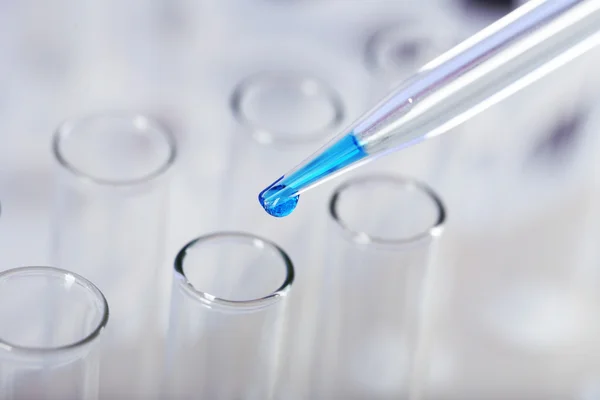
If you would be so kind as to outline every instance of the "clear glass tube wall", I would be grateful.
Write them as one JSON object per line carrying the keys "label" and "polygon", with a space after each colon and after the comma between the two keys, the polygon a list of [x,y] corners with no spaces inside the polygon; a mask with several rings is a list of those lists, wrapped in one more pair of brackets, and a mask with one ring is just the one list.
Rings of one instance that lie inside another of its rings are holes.
{"label": "clear glass tube wall", "polygon": [[[224,223],[227,228],[260,230],[260,233],[271,234],[275,231],[285,233],[282,229],[284,225],[267,216],[261,208],[257,198],[261,189],[270,183],[274,173],[288,169],[339,130],[346,117],[344,105],[337,90],[315,74],[290,70],[254,74],[245,78],[236,85],[230,97],[231,113],[237,124],[232,136],[229,158],[230,162],[223,194],[227,210]],[[304,202],[304,210],[312,207]],[[302,220],[294,214],[290,218]],[[304,219],[311,215],[305,212]],[[265,228],[260,228],[264,224],[270,224]]]}
{"label": "clear glass tube wall", "polygon": [[112,310],[112,326],[108,330],[103,352],[101,398],[125,397],[149,399],[154,398],[157,380],[155,374],[160,366],[161,316],[166,318],[170,272],[164,267],[166,220],[168,208],[168,173],[175,159],[175,144],[171,134],[153,120],[141,115],[125,113],[105,113],[67,121],[59,128],[54,137],[53,148],[58,167],[56,183],[56,197],[52,237],[54,263],[89,277],[105,293]]}
{"label": "clear glass tube wall", "polygon": [[435,193],[424,185],[411,179],[385,175],[373,175],[353,179],[339,186],[330,199],[330,228],[326,261],[322,268],[322,289],[319,299],[318,321],[313,349],[314,355],[311,399],[417,398],[420,382],[421,367],[417,363],[421,344],[422,308],[433,245],[442,232],[445,215],[444,207]]}
{"label": "clear glass tube wall", "polygon": [[313,302],[317,280],[314,276],[317,271],[323,244],[323,230],[318,228],[323,222],[320,205],[325,200],[326,192],[315,193],[302,199],[298,209],[283,221],[268,215],[260,206],[257,196],[261,189],[270,183],[277,171],[285,171],[301,160],[342,128],[347,118],[346,106],[337,87],[319,77],[320,71],[308,72],[287,67],[275,71],[252,74],[239,82],[235,87],[230,98],[231,112],[237,124],[232,136],[222,213],[226,218],[221,229],[248,230],[276,240],[282,245],[294,260],[298,273],[294,292],[289,299],[285,325],[286,339],[283,351],[289,361],[283,365],[284,372],[280,390],[287,394],[290,390],[301,392],[306,386],[306,375],[309,359],[305,331],[312,328],[309,324],[316,309]]}
{"label": "clear glass tube wall", "polygon": [[[454,21],[442,12],[416,7],[415,10],[404,10],[401,16],[394,17],[373,30],[366,38],[363,51],[364,65],[370,76],[370,84],[365,95],[365,111],[378,103],[396,87],[415,73],[425,64],[460,42],[459,38],[466,35]],[[440,180],[455,145],[459,139],[456,134],[451,137],[443,136],[435,140],[405,149],[401,156],[383,158],[370,168],[388,171],[399,171],[434,184]]]}
{"label": "clear glass tube wall", "polygon": [[385,24],[374,30],[367,39],[364,54],[366,66],[372,77],[371,93],[367,107],[371,107],[387,95],[390,91],[415,73],[424,65],[455,45],[459,43],[460,28],[454,21],[443,15],[420,9],[418,12],[407,11],[393,22]]}
{"label": "clear glass tube wall", "polygon": [[170,324],[162,398],[176,399],[247,400],[272,400],[280,362],[287,362],[279,358],[280,340],[283,307],[294,278],[294,271],[292,263],[284,251],[275,244],[256,236],[240,233],[216,233],[196,239],[185,246],[176,256],[171,301]]}
{"label": "clear glass tube wall", "polygon": [[42,400],[75,399],[93,400],[98,398],[99,368],[99,342],[109,317],[108,304],[99,289],[83,277],[68,271],[51,267],[22,267],[0,272],[0,398],[7,400],[21,400],[38,399]]}

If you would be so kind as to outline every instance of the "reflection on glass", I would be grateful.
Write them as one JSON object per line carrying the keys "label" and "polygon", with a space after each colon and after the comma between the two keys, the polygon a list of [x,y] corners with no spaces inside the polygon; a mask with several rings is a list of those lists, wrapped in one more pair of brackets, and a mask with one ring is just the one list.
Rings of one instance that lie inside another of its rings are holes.
{"label": "reflection on glass", "polygon": [[294,271],[291,260],[283,250],[273,243],[251,234],[222,232],[198,238],[185,246],[178,254],[175,261],[167,352],[162,398],[183,399],[195,398],[217,400],[272,400],[280,362],[286,362],[280,355],[281,325],[285,302],[294,279]]}
{"label": "reflection on glass", "polygon": [[108,304],[99,289],[86,279],[72,272],[52,267],[20,267],[0,273],[0,398],[10,400],[49,399],[97,399],[99,378],[99,340],[109,318]]}
{"label": "reflection on glass", "polygon": [[53,250],[55,263],[91,278],[105,294],[111,306],[112,323],[104,343],[101,397],[109,399],[136,395],[148,399],[156,389],[156,374],[160,365],[157,348],[161,343],[161,317],[166,314],[168,285],[163,284],[170,278],[168,268],[161,269],[164,255],[169,172],[175,158],[175,144],[171,134],[156,122],[142,115],[123,113],[109,113],[89,116],[68,121],[59,128],[54,137],[54,153],[58,166],[55,188],[55,206],[53,228]]}
{"label": "reflection on glass", "polygon": [[434,245],[441,235],[445,216],[444,207],[435,193],[424,185],[411,179],[385,175],[374,175],[354,179],[342,184],[334,193],[329,203],[330,219],[326,261],[322,269],[322,288],[318,303],[319,307],[318,321],[314,341],[313,377],[311,398],[319,399],[418,398],[423,372],[419,356],[422,349],[422,303]]}

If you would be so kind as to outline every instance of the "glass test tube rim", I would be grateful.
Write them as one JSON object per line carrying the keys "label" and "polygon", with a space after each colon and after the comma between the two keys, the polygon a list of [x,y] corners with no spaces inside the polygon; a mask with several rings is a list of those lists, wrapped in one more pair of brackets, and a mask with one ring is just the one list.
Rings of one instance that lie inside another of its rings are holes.
{"label": "glass test tube rim", "polygon": [[[351,241],[359,245],[389,248],[396,249],[403,249],[406,247],[419,244],[425,241],[441,236],[445,227],[447,216],[446,208],[442,200],[433,189],[426,184],[416,179],[395,174],[378,173],[359,176],[347,180],[338,186],[334,191],[329,200],[329,216],[334,222],[337,228],[342,231],[343,235]],[[419,233],[405,238],[393,239],[388,239],[368,234],[367,232],[355,230],[348,226],[338,212],[337,207],[338,201],[347,189],[360,185],[374,182],[378,181],[396,184],[403,187],[420,191],[430,199],[436,208],[437,212],[437,217],[433,224]]]}
{"label": "glass test tube rim", "polygon": [[[285,251],[275,243],[269,240],[256,235],[244,232],[234,231],[222,231],[201,236],[189,242],[177,253],[174,264],[174,273],[180,287],[184,289],[184,293],[194,299],[211,308],[235,312],[254,312],[268,307],[276,303],[287,296],[295,278],[295,273],[292,261]],[[235,239],[241,242],[245,242],[255,246],[267,247],[274,251],[283,263],[286,271],[285,279],[277,289],[266,295],[259,298],[248,300],[229,300],[217,297],[196,288],[188,279],[185,273],[184,268],[185,258],[188,250],[194,247],[214,241],[219,241],[225,239]]]}
{"label": "glass test tube rim", "polygon": [[90,281],[84,277],[76,273],[60,268],[49,266],[24,266],[14,268],[0,272],[0,282],[14,275],[29,274],[33,274],[37,273],[45,276],[52,275],[59,277],[63,277],[70,276],[79,284],[91,292],[98,299],[102,305],[102,317],[96,326],[84,337],[72,343],[59,346],[39,347],[18,345],[4,339],[0,336],[0,349],[13,353],[25,355],[48,354],[60,354],[80,349],[92,342],[103,332],[107,325],[110,313],[108,303],[104,295],[100,289]]}
{"label": "glass test tube rim", "polygon": [[[285,70],[265,70],[249,75],[237,83],[230,96],[229,105],[235,120],[241,125],[251,130],[252,138],[258,143],[264,145],[280,146],[284,148],[321,142],[340,128],[346,117],[345,105],[338,91],[324,80],[313,73],[301,70]],[[300,88],[307,83],[314,83],[319,92],[323,93],[333,109],[333,116],[325,125],[306,134],[293,139],[285,132],[268,129],[253,121],[245,115],[242,104],[245,96],[252,86],[273,78],[278,79],[287,79]],[[268,137],[268,141],[256,139],[263,136]]]}
{"label": "glass test tube rim", "polygon": [[[383,73],[387,74],[388,72],[378,56],[381,45],[383,44],[398,31],[405,31],[404,39],[412,40],[417,37],[422,44],[429,45],[436,49],[432,58],[456,44],[460,42],[459,34],[455,32],[451,35],[432,35],[423,27],[423,23],[432,22],[433,17],[429,16],[424,16],[410,15],[392,22],[387,23],[372,31],[367,38],[364,48],[364,60],[366,68],[372,75]],[[392,87],[400,84],[402,82],[396,82]],[[417,71],[406,71],[412,73]],[[449,23],[444,22],[444,26]],[[418,67],[423,66],[419,63]]]}
{"label": "glass test tube rim", "polygon": [[[141,113],[124,111],[107,111],[87,114],[82,116],[68,119],[61,123],[54,133],[52,140],[52,151],[55,159],[61,167],[83,182],[90,184],[107,187],[121,188],[144,185],[157,179],[165,174],[175,162],[177,158],[177,142],[174,135],[166,126],[155,119]],[[137,178],[122,180],[114,180],[95,177],[89,174],[72,163],[63,154],[61,150],[61,143],[74,131],[76,127],[88,121],[96,119],[111,118],[109,117],[119,118],[132,121],[143,120],[145,124],[156,129],[163,137],[168,148],[168,157],[156,168],[143,176]]]}

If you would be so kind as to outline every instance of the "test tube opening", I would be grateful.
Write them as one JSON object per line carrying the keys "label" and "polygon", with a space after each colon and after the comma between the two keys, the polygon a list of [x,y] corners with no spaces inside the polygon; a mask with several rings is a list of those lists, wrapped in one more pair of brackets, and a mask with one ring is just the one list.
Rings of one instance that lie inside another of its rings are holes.
{"label": "test tube opening", "polygon": [[165,374],[163,385],[163,398],[241,399],[246,398],[271,399],[278,372],[278,361],[280,350],[282,319],[287,297],[294,279],[294,272],[292,263],[284,251],[272,242],[248,233],[222,231],[197,238],[186,245],[176,257],[174,269]]}
{"label": "test tube opening", "polygon": [[418,243],[442,235],[446,217],[444,203],[430,187],[416,180],[399,176],[380,175],[363,176],[349,180],[337,188],[332,195],[329,205],[330,216],[346,237],[358,244],[381,246],[404,246]]}
{"label": "test tube opening", "polygon": [[83,348],[99,336],[106,326],[109,318],[108,304],[102,292],[91,282],[79,275],[69,271],[52,267],[31,267],[14,268],[0,273],[0,304],[4,305],[0,309],[0,348],[17,355],[40,355],[59,354]]}
{"label": "test tube opening", "polygon": [[230,106],[235,119],[243,126],[249,129],[254,140],[260,144],[287,147],[321,141],[339,128],[345,117],[343,102],[337,91],[315,75],[298,71],[277,71],[257,73],[243,80],[233,90],[230,100]]}
{"label": "test tube opening", "polygon": [[125,111],[115,111],[89,115],[67,121],[60,126],[53,138],[54,157],[57,163],[50,251],[55,264],[88,277],[102,290],[111,306],[111,325],[104,336],[100,367],[102,397],[112,398],[116,387],[122,393],[136,393],[144,399],[157,390],[154,375],[159,370],[160,358],[153,349],[160,344],[163,320],[167,313],[165,281],[170,278],[169,270],[160,268],[164,255],[171,171],[176,158],[176,142],[170,131],[149,117]]}
{"label": "test tube opening", "polygon": [[175,140],[171,133],[157,122],[143,115],[123,112],[113,112],[82,117],[64,122],[55,133],[52,146],[54,155],[58,163],[68,171],[83,180],[100,185],[113,186],[129,186],[141,184],[152,180],[164,174],[174,162],[176,157],[176,147]]}
{"label": "test tube opening", "polygon": [[323,270],[317,325],[312,347],[316,349],[311,372],[311,398],[401,398],[414,399],[422,387],[423,371],[428,367],[423,356],[427,350],[427,328],[424,317],[424,302],[433,260],[432,251],[441,232],[446,218],[443,204],[436,194],[424,184],[411,178],[378,173],[350,179],[334,190],[329,202],[330,220],[330,244],[326,255],[327,269]]}
{"label": "test tube opening", "polygon": [[454,31],[449,35],[444,28],[444,35],[436,34],[430,28],[434,23],[437,27],[436,33],[440,31],[438,18],[428,17],[421,17],[414,15],[384,26],[373,32],[367,39],[365,49],[365,64],[372,74],[379,76],[387,82],[389,90],[414,73],[423,65],[451,47],[459,40],[454,40]]}
{"label": "test tube opening", "polygon": [[267,307],[277,302],[287,295],[294,280],[294,269],[289,256],[275,243],[257,236],[240,232],[221,232],[200,237],[187,244],[177,255],[175,261],[175,275],[185,292],[208,307],[235,312],[253,311]]}

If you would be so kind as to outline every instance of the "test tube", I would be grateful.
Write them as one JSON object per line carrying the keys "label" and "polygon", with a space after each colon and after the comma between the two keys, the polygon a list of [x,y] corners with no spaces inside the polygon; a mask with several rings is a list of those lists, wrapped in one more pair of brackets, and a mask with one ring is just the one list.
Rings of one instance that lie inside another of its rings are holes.
{"label": "test tube", "polygon": [[284,363],[280,390],[286,393],[303,391],[306,385],[308,365],[309,361],[305,331],[313,328],[308,325],[317,309],[313,302],[318,264],[323,244],[323,232],[319,227],[324,221],[317,212],[320,203],[325,200],[326,192],[307,197],[293,214],[286,217],[286,224],[267,215],[261,207],[257,198],[257,188],[261,188],[266,180],[272,179],[273,171],[285,170],[311,152],[311,148],[325,140],[340,129],[347,117],[347,108],[337,87],[319,76],[318,72],[308,72],[286,67],[274,71],[251,74],[242,80],[235,86],[230,99],[231,112],[237,125],[232,134],[229,168],[226,174],[228,183],[223,194],[224,199],[222,215],[227,216],[221,227],[227,229],[251,231],[269,237],[274,237],[289,253],[299,271],[294,292],[289,299],[285,323],[286,341],[282,350],[289,362]]}
{"label": "test tube", "polygon": [[160,268],[164,260],[166,221],[168,205],[168,173],[175,159],[175,142],[170,133],[150,118],[135,114],[116,112],[87,116],[65,122],[55,134],[53,144],[54,156],[58,165],[56,185],[52,251],[55,262],[92,279],[105,294],[112,309],[112,326],[108,329],[103,351],[101,398],[138,398],[149,399],[155,397],[155,376],[160,366],[160,346],[168,310],[169,268]]}
{"label": "test tube", "polygon": [[416,72],[421,67],[459,42],[460,32],[457,25],[448,18],[438,14],[428,12],[426,13],[405,13],[404,16],[392,22],[384,24],[372,32],[367,38],[364,50],[364,60],[373,82],[368,106],[372,106],[393,90],[397,86]]}
{"label": "test tube", "polygon": [[[345,119],[345,108],[337,90],[315,74],[290,70],[280,70],[275,72],[267,72],[250,75],[237,84],[232,93],[230,100],[231,112],[239,127],[233,133],[228,176],[228,183],[224,198],[235,204],[228,207],[226,226],[235,229],[256,229],[257,222],[273,222],[272,218],[267,218],[260,206],[256,197],[256,189],[261,187],[263,181],[272,179],[272,173],[280,168],[286,169],[293,163],[301,160],[311,147],[324,141],[327,137],[336,133]],[[280,228],[283,224],[271,223],[266,233],[272,233],[274,229]],[[309,209],[310,205],[302,208]]]}
{"label": "test tube", "polygon": [[72,272],[52,267],[20,267],[0,272],[0,398],[7,400],[20,400],[37,399],[41,400],[80,399],[92,400],[98,398],[99,368],[99,343],[109,318],[108,305],[101,291],[88,280]]}
{"label": "test tube", "polygon": [[319,399],[418,398],[423,370],[422,359],[424,319],[423,315],[425,291],[435,243],[442,233],[445,219],[444,207],[440,199],[430,188],[415,180],[391,175],[377,174],[355,178],[345,182],[335,190],[329,202],[330,220],[330,237],[326,261],[323,270],[317,327],[313,346],[312,391],[310,398]]}
{"label": "test tube", "polygon": [[294,270],[291,260],[284,251],[272,242],[250,234],[220,232],[195,239],[186,245],[176,256],[171,301],[170,325],[167,347],[167,358],[162,398],[176,399],[247,400],[268,400],[273,398],[273,392],[278,370],[281,321],[284,303],[294,279]]}
{"label": "test tube", "polygon": [[[402,16],[381,24],[367,36],[363,50],[364,65],[369,74],[371,83],[366,94],[365,108],[372,107],[396,87],[415,73],[421,67],[459,42],[459,38],[462,34],[457,24],[451,19],[441,13],[419,10],[419,12],[404,11]],[[389,157],[380,161],[378,168],[385,171],[401,171],[405,174],[432,183],[436,183],[457,140],[456,135],[449,139],[444,136],[435,141],[430,141],[419,146],[413,146],[404,150],[402,157]]]}

